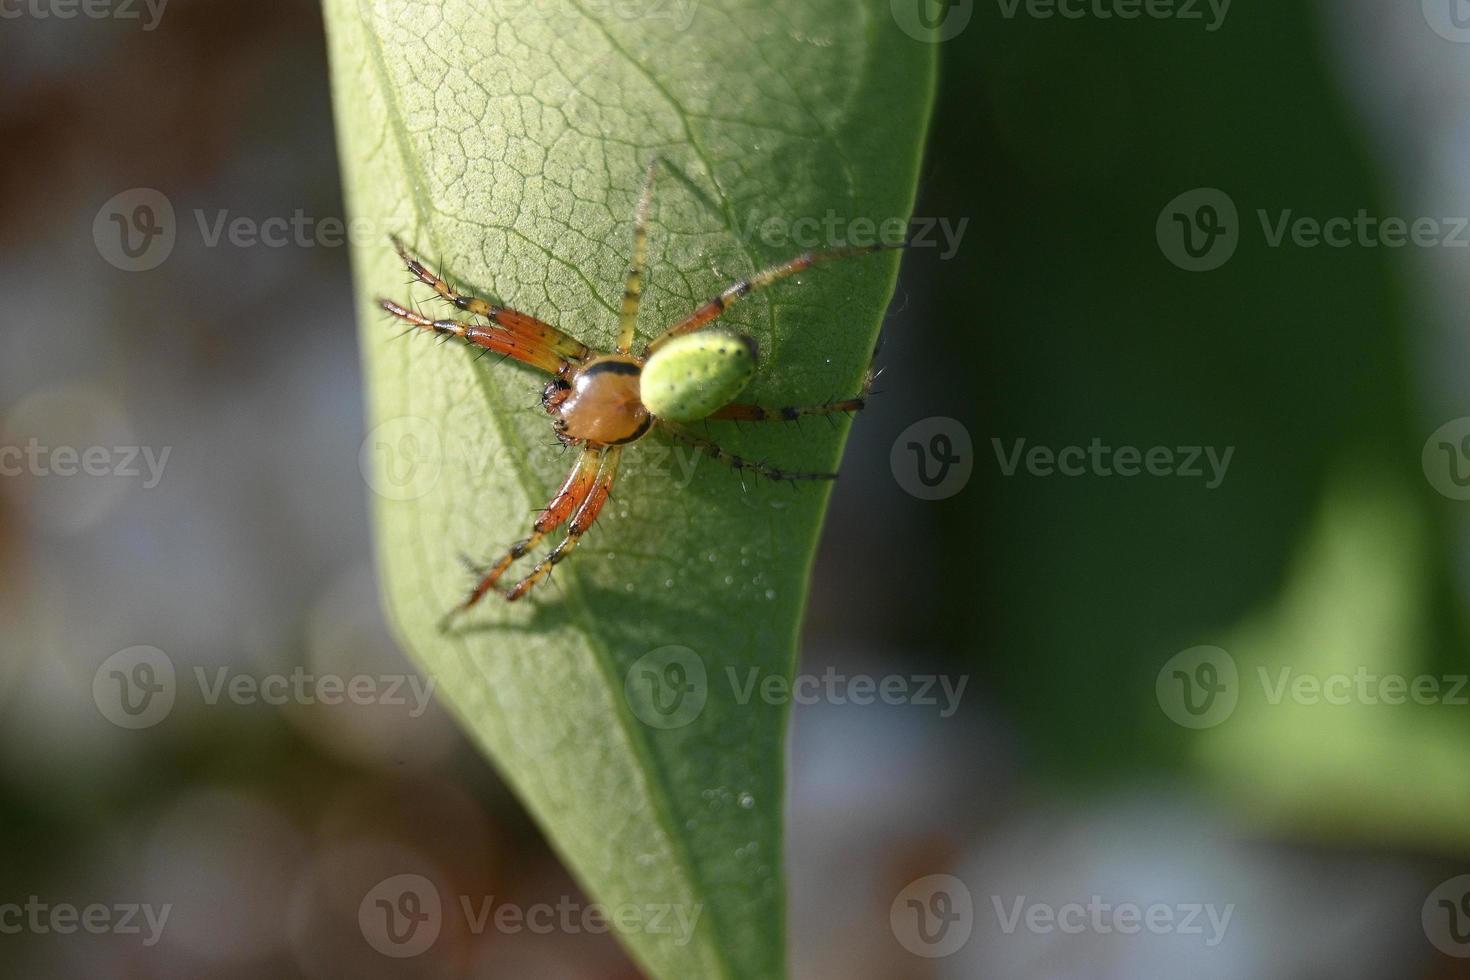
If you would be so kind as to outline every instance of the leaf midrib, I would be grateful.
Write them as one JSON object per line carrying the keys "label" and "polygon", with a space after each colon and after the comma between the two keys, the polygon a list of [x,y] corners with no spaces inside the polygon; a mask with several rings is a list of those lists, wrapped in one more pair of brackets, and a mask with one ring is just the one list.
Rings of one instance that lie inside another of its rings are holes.
{"label": "leaf midrib", "polygon": [[[390,79],[382,46],[373,24],[365,24],[374,73],[385,102],[385,113],[410,189],[417,219],[436,251],[443,251],[430,216],[434,208],[422,195],[423,177],[411,148],[396,93]],[[634,778],[642,778],[648,799],[654,804],[657,822],[682,873],[683,890],[691,898],[698,892],[696,866],[681,837],[674,832],[672,802],[662,784],[634,767]],[[602,32],[614,49],[651,82],[677,113],[690,144],[710,174],[728,221],[732,219],[730,202],[714,178],[712,165],[696,142],[683,107],[652,74],[615,41],[602,23],[589,15],[577,0],[572,5]],[[657,754],[652,751],[640,726],[635,723],[628,706],[613,698],[608,699],[625,741],[647,768],[668,776]],[[508,439],[510,428],[503,418],[508,408],[504,394],[489,383],[488,373],[476,371],[476,382],[492,403],[491,422],[504,444],[520,441]],[[583,633],[597,642],[588,644],[607,684],[606,691],[620,689],[605,632],[589,625]],[[709,934],[707,945],[719,965],[722,978],[734,975],[723,941],[718,910],[701,918],[698,928]],[[577,575],[572,577],[572,586],[567,593],[577,605],[580,623],[595,623]],[[528,497],[534,499],[538,492],[533,473],[512,453],[514,475]],[[478,673],[479,665],[469,654],[466,641],[456,643],[462,662]],[[415,533],[415,543],[422,549],[423,533]],[[418,514],[415,510],[415,531],[422,532]],[[421,561],[428,558],[420,549]],[[405,385],[411,396],[412,385]]]}

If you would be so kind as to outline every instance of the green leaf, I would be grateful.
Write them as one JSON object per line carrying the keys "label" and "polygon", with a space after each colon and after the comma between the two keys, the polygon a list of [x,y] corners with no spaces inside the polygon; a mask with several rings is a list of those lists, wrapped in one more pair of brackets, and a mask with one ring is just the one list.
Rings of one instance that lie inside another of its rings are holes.
{"label": "green leaf", "polygon": [[[520,365],[401,332],[370,304],[375,295],[415,301],[439,317],[456,313],[408,279],[387,241],[394,231],[462,286],[553,322],[596,348],[613,346],[637,189],[650,156],[666,160],[655,195],[640,338],[647,339],[734,279],[814,245],[873,236],[880,221],[909,216],[933,85],[934,48],[899,29],[885,0],[603,2],[326,0],[335,100],[351,217],[371,418],[363,465],[375,495],[379,562],[386,602],[397,632],[469,732],[492,757],[596,901],[644,910],[670,906],[694,924],[688,935],[624,925],[620,936],[651,974],[661,977],[773,977],[785,975],[781,817],[786,699],[762,696],[760,685],[787,682],[828,485],[758,485],[655,434],[627,450],[613,501],[576,555],[522,604],[485,600],[444,636],[434,624],[471,584],[457,555],[492,558],[521,536],[571,467],[538,403],[544,377]],[[819,402],[857,389],[896,280],[897,252],[822,265],[738,304],[723,321],[756,336],[765,360],[750,394],[777,405]],[[805,470],[836,468],[847,426],[710,426],[709,433],[736,452]],[[647,699],[658,693],[678,709],[667,719]],[[657,688],[683,668],[684,692]]]}

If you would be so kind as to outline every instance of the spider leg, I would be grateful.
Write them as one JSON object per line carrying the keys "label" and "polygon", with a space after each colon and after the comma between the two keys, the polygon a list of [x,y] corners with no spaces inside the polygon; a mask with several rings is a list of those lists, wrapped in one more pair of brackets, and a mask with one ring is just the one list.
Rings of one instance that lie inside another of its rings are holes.
{"label": "spider leg", "polygon": [[732,284],[719,294],[699,307],[687,317],[671,326],[646,346],[644,356],[650,355],[661,345],[674,337],[694,331],[717,319],[726,309],[751,292],[761,289],[804,270],[819,262],[840,258],[870,254],[889,249],[902,248],[903,244],[880,244],[866,246],[851,246],[819,251],[808,251],[783,263],[769,267]]}
{"label": "spider leg", "polygon": [[552,374],[562,374],[570,368],[569,360],[550,347],[538,341],[508,330],[450,319],[432,320],[389,299],[381,298],[376,302],[385,311],[417,328],[440,335],[446,340],[451,336],[456,336],[473,345],[503,354]]}
{"label": "spider leg", "polygon": [[480,570],[482,577],[460,605],[450,610],[442,619],[440,625],[441,630],[446,629],[453,618],[479,602],[498,582],[513,562],[527,554],[548,534],[567,521],[585,502],[596,486],[602,459],[605,451],[601,448],[584,447],[565,482],[534,522],[531,534],[514,544],[492,565]]}
{"label": "spider leg", "polygon": [[510,308],[496,305],[480,298],[463,294],[430,270],[411,254],[400,239],[393,235],[392,240],[394,247],[412,275],[421,282],[433,288],[441,297],[461,310],[483,317],[516,335],[528,344],[538,344],[553,351],[565,360],[582,360],[589,352],[587,347],[558,329],[532,316]]}
{"label": "spider leg", "polygon": [[775,407],[744,403],[730,403],[712,413],[708,418],[714,420],[753,421],[796,421],[805,416],[830,416],[839,413],[851,413],[865,409],[873,378],[871,371],[865,378],[860,392],[855,397],[808,406],[785,406]]}
{"label": "spider leg", "polygon": [[657,156],[649,161],[635,215],[632,254],[620,315],[620,325],[617,349],[618,353],[629,353],[636,335],[636,320],[641,301],[643,272],[646,265],[646,252],[647,230],[655,172],[659,161]]}
{"label": "spider leg", "polygon": [[768,465],[762,461],[751,461],[725,450],[713,441],[697,434],[682,426],[663,419],[657,419],[655,424],[674,437],[707,453],[713,458],[739,472],[748,470],[769,479],[788,482],[799,480],[830,480],[838,478],[836,473],[791,471]]}
{"label": "spider leg", "polygon": [[570,519],[565,538],[542,559],[525,578],[503,594],[511,602],[521,598],[551,573],[556,564],[568,557],[595,522],[610,493],[617,471],[622,450],[621,445],[597,449],[601,459],[595,482]]}

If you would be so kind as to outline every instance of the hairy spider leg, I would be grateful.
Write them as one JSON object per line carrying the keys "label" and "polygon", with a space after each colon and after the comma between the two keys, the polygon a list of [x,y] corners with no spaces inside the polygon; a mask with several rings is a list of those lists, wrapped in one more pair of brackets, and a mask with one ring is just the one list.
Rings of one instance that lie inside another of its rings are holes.
{"label": "hairy spider leg", "polygon": [[677,322],[645,347],[644,356],[651,355],[657,348],[674,337],[694,331],[712,322],[744,296],[802,271],[817,263],[834,259],[872,254],[880,251],[906,247],[902,244],[881,243],[869,246],[851,246],[819,251],[808,251],[783,263],[771,266],[734,283],[682,320]]}
{"label": "hairy spider leg", "polygon": [[394,247],[412,275],[421,282],[433,288],[438,295],[461,310],[483,317],[530,343],[535,343],[551,350],[566,360],[579,361],[585,359],[589,352],[588,347],[562,331],[532,316],[510,308],[493,304],[486,300],[461,293],[414,257],[398,237],[392,236]]}
{"label": "hairy spider leg", "polygon": [[681,441],[698,448],[709,454],[712,458],[740,472],[748,470],[769,479],[788,482],[800,480],[833,480],[837,478],[837,473],[792,471],[772,466],[762,461],[751,461],[726,450],[713,441],[697,434],[682,426],[663,419],[655,419],[655,425]]}
{"label": "hairy spider leg", "polygon": [[622,446],[608,446],[591,450],[600,454],[601,462],[594,484],[579,505],[568,523],[566,535],[560,543],[541,559],[529,574],[513,587],[503,593],[507,600],[514,601],[524,596],[551,573],[555,565],[570,555],[578,545],[581,539],[593,525],[609,496],[618,469]]}
{"label": "hairy spider leg", "polygon": [[648,223],[651,207],[654,178],[659,159],[655,156],[648,164],[635,214],[632,254],[622,302],[617,352],[627,354],[631,349],[636,336],[636,322],[641,301],[643,276],[646,265],[646,250]]}
{"label": "hairy spider leg", "polygon": [[840,413],[851,413],[865,409],[872,385],[873,375],[870,370],[865,377],[860,392],[854,397],[808,406],[765,406],[747,403],[729,403],[707,417],[712,420],[752,421],[794,421],[806,416],[830,416]]}
{"label": "hairy spider leg", "polygon": [[482,577],[460,605],[449,611],[441,621],[441,630],[447,627],[454,617],[478,603],[499,581],[512,564],[535,548],[547,535],[566,522],[583,504],[595,488],[604,452],[601,447],[583,447],[574,466],[562,486],[534,521],[531,534],[514,544],[494,563],[483,570]]}
{"label": "hairy spider leg", "polygon": [[457,336],[469,343],[508,356],[552,374],[562,374],[569,370],[570,360],[543,343],[506,329],[447,319],[432,320],[389,299],[380,298],[377,302],[382,309],[400,319],[426,331],[448,336]]}

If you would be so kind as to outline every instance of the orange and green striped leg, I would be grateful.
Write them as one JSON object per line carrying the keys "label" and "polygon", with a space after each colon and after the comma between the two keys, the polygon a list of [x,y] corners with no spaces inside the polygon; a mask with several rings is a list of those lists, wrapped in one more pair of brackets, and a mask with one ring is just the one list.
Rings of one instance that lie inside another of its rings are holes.
{"label": "orange and green striped leg", "polygon": [[763,477],[777,481],[792,482],[799,480],[832,480],[838,478],[836,473],[822,472],[792,471],[770,465],[763,461],[752,461],[722,448],[714,441],[699,435],[682,426],[663,419],[657,419],[655,425],[679,440],[699,449],[714,459],[739,472],[749,471]]}
{"label": "orange and green striped leg", "polygon": [[646,250],[648,223],[651,206],[654,178],[659,159],[655,157],[649,161],[635,214],[632,253],[620,314],[620,322],[617,353],[629,353],[636,337],[636,320],[641,301],[643,273],[646,266]]}
{"label": "orange and green striped leg", "polygon": [[481,316],[516,336],[524,342],[547,348],[566,360],[579,361],[587,357],[589,350],[585,345],[558,329],[528,314],[462,293],[431,271],[409,252],[401,240],[394,236],[392,241],[397,252],[415,278],[434,289],[437,294],[456,307],[473,315]]}
{"label": "orange and green striped leg", "polygon": [[644,356],[650,355],[661,345],[674,337],[694,331],[714,321],[731,306],[750,293],[801,272],[817,263],[834,259],[865,255],[896,248],[903,248],[903,244],[877,244],[869,246],[851,246],[819,251],[808,251],[786,262],[769,267],[732,284],[716,296],[699,307],[690,315],[670,327],[646,346]]}
{"label": "orange and green striped leg", "polygon": [[551,347],[508,330],[450,319],[433,320],[392,300],[381,298],[377,302],[381,308],[395,317],[424,331],[446,336],[456,336],[473,345],[508,356],[551,374],[561,375],[568,370],[571,362]]}
{"label": "orange and green striped leg", "polygon": [[609,495],[616,476],[622,450],[619,445],[592,450],[602,457],[593,486],[578,506],[568,524],[567,533],[563,540],[542,559],[525,578],[504,593],[506,600],[513,601],[522,598],[550,574],[556,565],[571,554],[594,524]]}
{"label": "orange and green striped leg", "polygon": [[440,624],[441,630],[446,629],[455,617],[476,604],[490,591],[495,588],[501,578],[513,563],[534,548],[551,532],[562,525],[579,510],[596,487],[604,451],[600,448],[584,447],[565,482],[534,522],[531,534],[514,544],[496,562],[476,571],[482,576],[463,602],[444,616]]}

